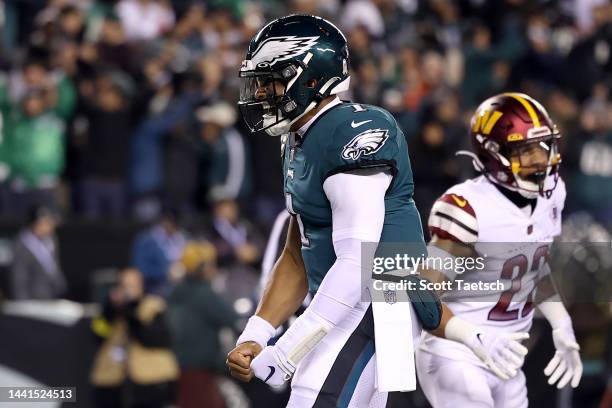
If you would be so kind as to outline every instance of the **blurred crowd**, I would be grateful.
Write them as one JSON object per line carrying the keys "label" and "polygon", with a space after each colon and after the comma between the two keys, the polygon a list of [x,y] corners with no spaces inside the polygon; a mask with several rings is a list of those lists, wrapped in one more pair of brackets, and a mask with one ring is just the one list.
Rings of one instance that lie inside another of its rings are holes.
{"label": "blurred crowd", "polygon": [[[565,214],[584,212],[605,229],[612,226],[612,5],[606,0],[249,0],[0,0],[0,218],[27,222],[16,242],[12,296],[16,298],[54,298],[64,294],[67,286],[58,261],[54,229],[59,220],[134,220],[151,224],[134,239],[130,267],[116,274],[117,285],[102,301],[104,311],[93,330],[103,341],[91,379],[101,392],[100,402],[117,407],[117,385],[129,378],[136,387],[132,406],[150,406],[151,401],[138,402],[139,395],[165,401],[177,397],[183,407],[198,399],[198,384],[211,384],[220,361],[216,339],[204,353],[193,340],[238,323],[236,311],[213,299],[212,281],[223,294],[252,292],[262,257],[264,238],[284,206],[278,140],[262,135],[249,135],[237,114],[238,70],[250,38],[270,19],[294,12],[322,15],[337,24],[348,37],[352,88],[343,98],[381,106],[393,113],[408,139],[416,189],[415,199],[423,218],[434,200],[451,185],[474,174],[468,160],[456,158],[455,151],[467,148],[467,124],[474,109],[484,98],[502,91],[522,91],[543,102],[562,131],[563,174],[569,190]],[[120,372],[112,365],[136,346],[131,358],[159,361],[160,370]],[[177,336],[176,356],[165,353],[150,355],[127,340],[131,336],[156,349],[170,348],[169,329]],[[160,386],[153,391],[145,384],[170,384],[178,379],[181,366],[179,388]],[[153,324],[160,313],[169,317],[170,328]],[[218,406],[220,396],[209,390],[209,406]]]}
{"label": "blurred crowd", "polygon": [[466,123],[473,108],[484,98],[502,90],[522,90],[544,103],[564,134],[564,175],[570,187],[568,210],[585,209],[607,224],[612,223],[612,171],[610,86],[612,75],[610,2],[599,0],[506,0],[501,2],[428,0],[294,0],[290,1],[194,0],[33,0],[3,2],[0,98],[2,113],[2,137],[0,146],[1,208],[3,215],[23,215],[24,209],[40,203],[60,210],[72,217],[155,219],[166,205],[193,216],[210,210],[219,200],[237,200],[260,225],[268,228],[283,204],[276,141],[247,135],[236,113],[237,71],[250,38],[272,17],[294,12],[319,14],[337,23],[349,39],[353,87],[344,98],[383,106],[395,115],[411,145],[419,208],[426,213],[432,200],[453,183],[470,174],[469,164],[457,160],[453,153],[466,145]]}

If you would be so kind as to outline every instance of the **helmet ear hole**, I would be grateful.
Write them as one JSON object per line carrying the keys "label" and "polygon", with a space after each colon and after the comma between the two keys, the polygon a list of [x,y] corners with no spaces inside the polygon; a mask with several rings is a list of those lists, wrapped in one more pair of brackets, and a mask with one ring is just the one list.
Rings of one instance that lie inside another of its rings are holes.
{"label": "helmet ear hole", "polygon": [[312,88],[316,87],[316,86],[318,82],[318,80],[316,79],[312,79],[307,82],[307,86],[310,88]]}

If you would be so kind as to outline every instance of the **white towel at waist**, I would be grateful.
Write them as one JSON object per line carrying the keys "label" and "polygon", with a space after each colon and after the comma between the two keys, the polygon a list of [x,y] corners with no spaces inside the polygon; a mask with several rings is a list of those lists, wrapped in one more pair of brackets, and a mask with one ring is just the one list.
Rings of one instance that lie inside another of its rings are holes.
{"label": "white towel at waist", "polygon": [[[389,291],[375,290],[372,280],[370,287],[374,323],[376,355],[376,387],[381,392],[406,391],[414,391],[416,387],[416,375],[414,357],[414,352],[421,335],[421,326],[416,315],[405,290]],[[393,272],[394,275],[401,276],[402,272]]]}

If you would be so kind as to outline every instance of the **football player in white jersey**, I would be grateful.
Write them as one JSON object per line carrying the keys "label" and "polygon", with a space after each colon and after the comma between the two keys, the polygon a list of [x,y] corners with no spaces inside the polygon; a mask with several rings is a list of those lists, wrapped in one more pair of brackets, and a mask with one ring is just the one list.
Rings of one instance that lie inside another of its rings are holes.
{"label": "football player in white jersey", "polygon": [[[544,372],[549,378],[548,383],[561,388],[568,384],[576,388],[582,374],[582,366],[570,317],[554,288],[547,260],[550,244],[561,231],[561,213],[566,195],[565,186],[558,173],[560,158],[557,146],[560,134],[541,104],[525,94],[505,93],[489,98],[480,105],[472,118],[470,134],[473,152],[467,152],[482,175],[451,187],[433,204],[428,223],[432,238],[427,250],[430,257],[455,258],[481,258],[483,264],[459,275],[456,270],[426,271],[421,275],[438,282],[451,281],[450,290],[445,292],[442,299],[460,320],[499,333],[526,332],[530,330],[535,306],[551,324],[556,350]],[[483,363],[464,345],[424,333],[417,355],[417,370],[419,382],[433,407],[528,407],[525,377],[521,370],[508,381],[498,378],[485,369]],[[522,359],[510,358],[515,362],[511,370],[522,365]],[[503,283],[503,289],[495,290],[496,282]],[[464,289],[471,284],[472,290]]]}

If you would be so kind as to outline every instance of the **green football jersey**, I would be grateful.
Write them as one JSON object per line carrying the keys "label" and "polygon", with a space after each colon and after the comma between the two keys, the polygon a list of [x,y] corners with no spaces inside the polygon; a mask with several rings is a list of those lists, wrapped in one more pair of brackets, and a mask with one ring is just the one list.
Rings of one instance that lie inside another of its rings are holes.
{"label": "green football jersey", "polygon": [[394,178],[385,196],[385,217],[380,243],[410,243],[413,251],[418,247],[418,256],[426,252],[420,218],[413,200],[414,185],[405,137],[391,114],[379,107],[344,102],[334,106],[319,116],[302,136],[291,133],[283,147],[284,192],[288,211],[296,216],[300,231],[302,245],[301,249],[309,284],[309,291],[314,294],[327,272],[336,260],[332,239],[332,210],[323,188],[324,181],[332,175],[357,169],[378,168],[389,168]]}

